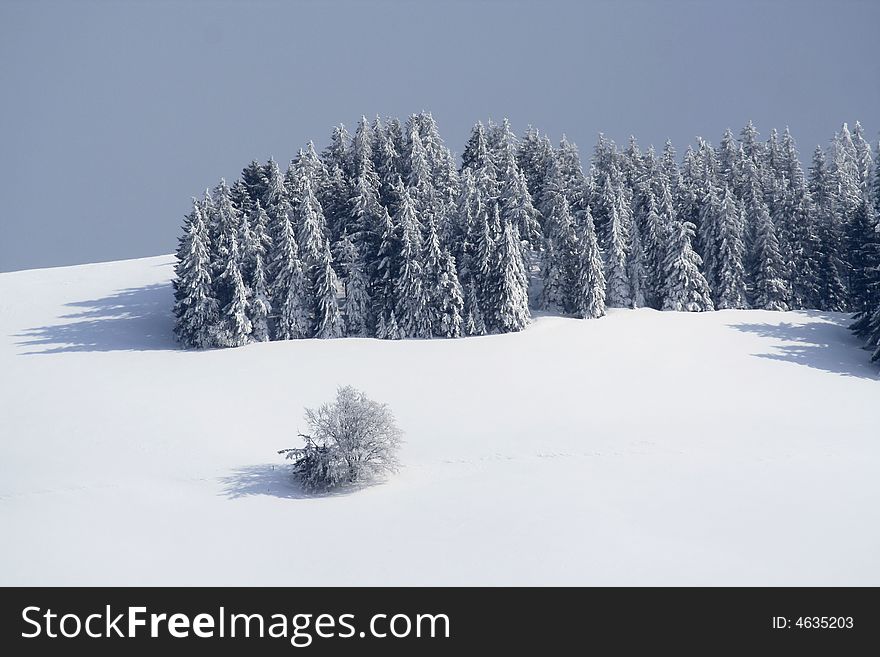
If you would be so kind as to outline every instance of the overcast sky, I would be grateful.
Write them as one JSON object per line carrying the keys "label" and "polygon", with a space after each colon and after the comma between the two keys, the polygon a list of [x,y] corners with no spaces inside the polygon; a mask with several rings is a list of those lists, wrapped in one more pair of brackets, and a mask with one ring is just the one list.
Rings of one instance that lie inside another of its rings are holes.
{"label": "overcast sky", "polygon": [[499,2],[394,2],[57,2],[0,0],[0,271],[171,253],[191,197],[223,176],[233,180],[251,158],[288,161],[308,138],[323,146],[336,122],[352,126],[361,115],[405,115],[431,109],[449,146],[459,154],[475,120],[508,116],[518,133],[531,123],[558,139],[564,131],[587,158],[600,130],[622,144],[633,133],[644,147],[671,138],[680,151],[698,134],[717,142],[726,126],[738,130],[751,117],[763,135],[790,124],[806,162],[815,143],[826,142],[843,121],[861,120],[873,143],[880,129],[880,1],[852,1]]}

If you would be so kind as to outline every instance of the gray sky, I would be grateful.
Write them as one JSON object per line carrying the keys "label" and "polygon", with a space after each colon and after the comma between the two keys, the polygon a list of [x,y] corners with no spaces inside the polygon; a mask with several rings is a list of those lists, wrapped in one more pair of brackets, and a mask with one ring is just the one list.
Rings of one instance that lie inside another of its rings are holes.
{"label": "gray sky", "polygon": [[771,127],[790,125],[806,162],[815,143],[825,143],[843,121],[861,120],[874,143],[880,128],[880,1],[851,1],[487,2],[132,2],[49,2],[0,0],[0,271],[144,256],[172,252],[190,197],[224,176],[232,180],[252,158],[288,161],[308,138],[322,146],[336,122],[352,126],[361,115],[404,115],[431,109],[449,146],[459,154],[475,120],[508,116],[519,134],[531,122],[557,140],[563,132],[579,144],[585,161],[600,130],[622,144],[632,132],[644,146],[671,138],[680,152],[698,133],[716,143],[728,125],[737,131],[751,117],[765,137]]}

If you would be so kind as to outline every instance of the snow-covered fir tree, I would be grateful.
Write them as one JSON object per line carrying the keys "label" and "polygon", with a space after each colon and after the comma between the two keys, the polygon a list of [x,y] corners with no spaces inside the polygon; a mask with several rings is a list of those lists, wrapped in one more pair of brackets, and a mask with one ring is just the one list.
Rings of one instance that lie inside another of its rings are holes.
{"label": "snow-covered fir tree", "polygon": [[392,310],[387,323],[383,322],[377,332],[377,337],[381,337],[382,339],[397,340],[403,339],[405,336],[397,323],[394,311]]}
{"label": "snow-covered fir tree", "polygon": [[625,226],[629,239],[626,258],[626,266],[633,308],[645,306],[645,297],[644,293],[646,274],[644,263],[644,252],[639,227],[634,220],[631,208],[631,191],[623,185],[618,194],[620,206],[618,213],[621,225]]}
{"label": "snow-covered fir tree", "polygon": [[219,307],[212,290],[207,225],[204,217],[201,203],[193,198],[193,209],[186,219],[184,225],[184,234],[179,241],[175,271],[174,289],[175,297],[174,313],[176,320],[174,331],[178,339],[185,347],[196,348],[207,348],[214,346],[219,318]]}
{"label": "snow-covered fir tree", "polygon": [[729,187],[737,200],[741,198],[741,178],[743,166],[744,153],[729,127],[724,133],[717,150],[716,159],[718,167],[717,172],[719,185]]}
{"label": "snow-covered fir tree", "polygon": [[319,250],[318,261],[312,266],[312,279],[315,298],[314,336],[323,339],[343,337],[344,333],[344,325],[338,302],[338,281],[337,276],[332,266],[332,259],[329,240],[325,239],[323,247]]}
{"label": "snow-covered fir tree", "polygon": [[652,181],[662,225],[667,234],[673,222],[677,220],[679,216],[677,201],[682,184],[681,173],[677,167],[676,154],[671,142],[667,141]]}
{"label": "snow-covered fir tree", "polygon": [[478,200],[472,231],[469,241],[472,245],[472,251],[468,263],[468,272],[476,290],[479,306],[486,329],[493,332],[496,328],[493,323],[496,316],[496,307],[497,297],[495,296],[497,273],[493,267],[495,252],[497,245],[494,236],[494,228],[495,220],[498,215],[498,206],[493,200],[486,203]]}
{"label": "snow-covered fir tree", "polygon": [[211,200],[211,214],[208,215],[212,270],[215,278],[219,278],[225,269],[231,253],[231,242],[237,238],[239,218],[239,214],[232,202],[232,193],[225,180],[221,179],[220,183],[214,189]]}
{"label": "snow-covered fir tree", "polygon": [[873,208],[869,206],[868,199],[862,196],[850,221],[847,236],[847,243],[850,260],[850,292],[851,308],[855,314],[852,329],[857,336],[864,338],[870,333],[871,318],[880,300],[880,232]]}
{"label": "snow-covered fir tree", "polygon": [[759,132],[750,119],[747,124],[740,132],[740,142],[744,157],[744,161],[750,161],[759,168],[764,159],[763,146],[759,139]]}
{"label": "snow-covered fir tree", "polygon": [[301,183],[301,199],[298,204],[295,221],[298,227],[298,242],[302,259],[308,269],[317,265],[322,257],[322,251],[326,240],[323,210],[321,205],[313,191],[312,183],[307,176]]}
{"label": "snow-covered fir tree", "polygon": [[477,296],[476,287],[472,280],[467,282],[465,297],[464,334],[472,336],[482,335],[486,334],[486,326]]}
{"label": "snow-covered fir tree", "polygon": [[833,138],[830,147],[829,172],[832,182],[836,220],[841,229],[846,248],[841,249],[841,257],[844,262],[845,277],[849,298],[848,303],[852,308],[858,301],[854,298],[853,285],[858,285],[859,273],[853,271],[860,266],[851,261],[851,249],[853,244],[858,242],[861,228],[853,225],[860,207],[863,196],[859,183],[860,178],[856,161],[856,152],[848,126],[845,122],[841,129]]}
{"label": "snow-covered fir tree", "polygon": [[569,203],[574,220],[577,224],[589,201],[588,192],[589,188],[583,171],[577,147],[563,135],[556,155],[556,159],[562,179],[562,186]]}
{"label": "snow-covered fir tree", "polygon": [[[221,325],[224,320],[224,310],[230,302],[235,292],[234,288],[235,278],[231,274],[229,266],[234,257],[237,261],[234,268],[241,273],[242,264],[238,246],[238,239],[241,215],[234,205],[232,190],[222,178],[213,191],[210,204],[205,204],[210,213],[209,237],[213,295],[218,301],[221,314]],[[218,341],[223,344],[222,327],[218,331]]]}
{"label": "snow-covered fir tree", "polygon": [[[664,217],[659,212],[653,185],[649,184],[644,186],[641,193],[642,199],[639,205],[639,214],[636,218],[636,223],[639,228],[644,257],[644,295],[646,305],[658,309],[662,306],[663,286],[665,277],[664,270],[664,260],[669,226],[672,220]],[[669,194],[668,188],[663,188],[662,193]],[[671,193],[668,200],[671,210]]]}
{"label": "snow-covered fir tree", "polygon": [[[449,200],[454,200],[457,180],[457,168],[454,156],[441,137],[438,125],[433,116],[430,112],[422,112],[418,116],[422,141],[425,147],[432,170],[435,188],[439,191]],[[442,191],[446,186],[450,186],[454,189]]]}
{"label": "snow-covered fir tree", "polygon": [[487,144],[485,129],[482,122],[478,122],[474,127],[470,138],[465,147],[462,157],[462,169],[483,170],[488,181],[494,186],[496,179],[496,175],[495,166]]}
{"label": "snow-covered fir tree", "polygon": [[745,215],[750,217],[749,222],[753,231],[749,242],[747,259],[749,266],[751,286],[750,294],[752,307],[768,310],[787,310],[789,294],[785,271],[775,225],[765,201],[762,178],[757,163],[753,158],[747,157],[744,162],[743,193],[743,203]]}
{"label": "snow-covered fir tree", "polygon": [[847,291],[843,281],[842,273],[844,265],[840,252],[842,247],[842,230],[838,221],[839,216],[835,209],[835,196],[824,150],[818,145],[814,151],[809,178],[809,192],[813,202],[812,209],[814,213],[813,223],[817,232],[816,257],[816,292],[818,309],[828,311],[843,311],[847,306]]}
{"label": "snow-covered fir tree", "polygon": [[245,217],[249,216],[253,204],[253,200],[250,196],[245,185],[241,180],[236,180],[230,187],[230,197],[233,206],[238,213],[240,217]]}
{"label": "snow-covered fir tree", "polygon": [[238,239],[240,248],[243,266],[242,270],[245,277],[245,283],[249,288],[252,284],[252,279],[258,258],[264,261],[266,254],[266,246],[268,239],[266,228],[268,219],[259,201],[255,201],[251,205],[249,214],[242,213],[239,225]]}
{"label": "snow-covered fir tree", "polygon": [[380,204],[378,187],[373,184],[369,175],[362,172],[356,176],[353,191],[353,195],[349,203],[351,215],[350,224],[352,241],[357,248],[363,261],[364,271],[371,289],[377,276],[378,255],[385,227],[384,223],[388,211]]}
{"label": "snow-covered fir tree", "polygon": [[819,253],[818,244],[819,234],[815,222],[815,211],[808,192],[801,181],[801,191],[795,196],[796,206],[794,207],[791,237],[793,244],[794,255],[789,270],[791,285],[791,306],[795,309],[817,308],[820,304],[818,283]]}
{"label": "snow-covered fir tree", "polygon": [[794,140],[789,129],[785,128],[780,147],[778,168],[781,172],[782,188],[782,202],[777,207],[777,226],[782,247],[783,256],[788,264],[788,276],[790,283],[790,306],[795,309],[813,307],[817,304],[816,297],[816,230],[812,223],[815,216],[811,209],[811,202],[805,176],[802,169]]}
{"label": "snow-covered fir tree", "polygon": [[517,227],[510,223],[505,223],[496,251],[494,268],[498,274],[496,281],[497,289],[493,291],[496,298],[494,306],[495,315],[491,324],[500,332],[512,332],[522,330],[529,322],[531,317],[528,305],[528,280],[522,258],[522,251]]}
{"label": "snow-covered fir tree", "polygon": [[544,179],[549,165],[550,160],[553,156],[553,148],[549,139],[530,126],[519,146],[517,154],[517,159],[520,169],[525,177],[528,189],[534,201],[541,198],[543,194]]}
{"label": "snow-covered fir tree", "polygon": [[[880,299],[876,304],[875,309],[869,320],[868,329],[868,347],[873,350],[872,361],[880,360]],[[880,144],[878,144],[877,152],[878,162],[875,166],[874,177],[873,197],[874,201],[875,220],[877,223],[876,231],[878,232],[877,238],[880,242]],[[880,277],[880,268],[877,273]]]}
{"label": "snow-covered fir tree", "polygon": [[394,322],[395,331],[393,335],[389,334],[392,324],[391,320],[396,303],[396,297],[395,286],[398,274],[399,266],[400,241],[394,223],[385,210],[382,216],[382,234],[377,255],[376,272],[371,285],[371,293],[373,304],[373,315],[376,321],[376,337],[383,339],[389,338],[394,339],[399,338],[396,318]]}
{"label": "snow-covered fir tree", "polygon": [[[674,199],[681,184],[681,174],[677,162],[676,151],[671,141],[667,139],[665,143],[656,173],[655,185],[663,186],[668,188],[669,198]],[[664,214],[662,207],[665,202],[665,194],[660,192],[658,187],[656,193],[658,200],[661,205],[661,214]],[[673,214],[671,212],[667,215],[671,220]]]}
{"label": "snow-covered fir tree", "polygon": [[503,224],[509,223],[516,227],[522,241],[523,260],[528,267],[531,251],[539,247],[541,235],[541,228],[537,218],[537,212],[533,204],[532,198],[529,192],[525,176],[514,161],[508,161],[500,193],[500,201],[501,219]]}
{"label": "snow-covered fir tree", "polygon": [[407,185],[409,195],[420,218],[427,214],[435,215],[433,177],[427,154],[419,133],[418,121],[413,114],[407,122],[407,136],[404,155],[407,177],[405,181]]}
{"label": "snow-covered fir tree", "polygon": [[352,180],[347,177],[344,170],[335,164],[329,171],[327,188],[317,190],[321,193],[318,196],[324,218],[324,228],[332,244],[336,243],[343,233],[349,230],[353,230],[349,225],[351,214],[349,202],[352,195],[351,184]]}
{"label": "snow-covered fir tree", "polygon": [[789,296],[788,285],[784,275],[784,268],[774,224],[766,205],[762,202],[757,208],[757,213],[755,221],[756,229],[753,251],[753,307],[767,310],[788,310],[787,300]]}
{"label": "snow-covered fir tree", "polygon": [[870,318],[868,326],[868,336],[866,342],[866,346],[871,352],[871,358],[872,362],[880,361],[880,306],[879,304]]}
{"label": "snow-covered fir tree", "polygon": [[253,200],[259,203],[270,212],[280,204],[282,200],[288,198],[288,193],[285,182],[284,176],[277,162],[271,157],[264,170],[264,174],[259,184],[252,185],[248,185],[249,192]]}
{"label": "snow-covered fir tree", "polygon": [[605,315],[605,306],[606,284],[600,251],[592,216],[588,205],[585,210],[577,240],[575,261],[576,265],[572,283],[573,306],[577,315],[583,318],[598,318]]}
{"label": "snow-covered fir tree", "polygon": [[267,190],[270,183],[268,176],[271,172],[271,165],[274,161],[270,160],[269,167],[262,165],[253,159],[242,171],[241,176],[241,180],[251,199],[265,202]]}
{"label": "snow-covered fir tree", "polygon": [[292,206],[296,210],[306,195],[304,184],[308,181],[312,193],[321,205],[323,210],[323,204],[329,200],[332,206],[333,199],[328,199],[329,195],[339,190],[339,186],[331,184],[331,176],[332,172],[318,154],[313,143],[309,141],[304,149],[300,150],[297,156],[292,162],[285,177],[285,184]]}
{"label": "snow-covered fir tree", "polygon": [[397,163],[399,156],[388,127],[384,126],[378,116],[372,124],[373,141],[372,146],[372,158],[378,181],[378,187],[380,202],[388,211],[389,215],[396,211],[396,198],[394,192],[395,183],[400,174]]}
{"label": "snow-covered fir tree", "polygon": [[631,204],[634,220],[638,221],[644,211],[643,207],[646,202],[646,194],[649,189],[653,191],[654,181],[658,174],[657,169],[658,165],[655,151],[652,145],[643,154],[635,137],[631,136],[624,156],[626,160],[624,180],[631,193]]}
{"label": "snow-covered fir tree", "polygon": [[666,278],[664,291],[663,310],[697,312],[713,310],[714,308],[708,284],[700,271],[701,261],[700,257],[692,247],[695,234],[693,225],[689,222],[677,222],[672,228],[665,263]]}
{"label": "snow-covered fir tree", "polygon": [[557,307],[565,312],[574,312],[572,291],[576,242],[576,231],[566,190],[565,181],[561,168],[559,158],[553,156],[544,183],[543,195],[540,202],[541,212],[544,218],[544,245],[542,253],[542,269],[543,289],[541,295],[543,308]]}
{"label": "snow-covered fir tree", "polygon": [[[865,339],[866,347],[871,353],[871,361],[880,361],[880,166],[874,166],[873,187],[869,194],[863,195],[873,197],[874,222],[875,233],[866,245],[869,251],[866,255],[870,258],[873,251],[873,258],[877,266],[872,271],[873,276],[870,286],[873,298],[867,301],[865,310],[856,314],[852,329],[855,333]],[[880,157],[880,144],[878,144],[878,157]]]}
{"label": "snow-covered fir tree", "polygon": [[343,173],[349,172],[349,146],[351,139],[350,135],[344,124],[339,124],[333,127],[329,144],[320,155],[321,159],[329,172],[338,167]]}
{"label": "snow-covered fir tree", "polygon": [[268,251],[271,247],[271,240],[270,225],[272,221],[268,214],[263,208],[261,203],[258,200],[253,206],[250,227],[253,232],[256,242],[254,247],[265,260]]}
{"label": "snow-covered fir tree", "polygon": [[469,240],[473,231],[474,218],[473,214],[476,209],[477,193],[471,169],[463,169],[460,176],[460,185],[455,210],[449,218],[443,233],[443,243],[447,245],[450,251],[457,261],[461,282],[464,287],[470,277],[469,270],[469,262],[472,252],[472,245]]}
{"label": "snow-covered fir tree", "polygon": [[359,122],[353,138],[349,152],[350,178],[364,177],[368,185],[378,192],[379,184],[379,178],[373,159],[373,152],[375,136],[371,127],[365,116],[362,116]]}
{"label": "snow-covered fir tree", "polygon": [[370,295],[370,282],[366,269],[366,265],[359,248],[346,234],[340,244],[339,253],[339,265],[345,276],[344,283],[345,296],[344,315],[346,334],[361,337],[372,335],[373,331],[372,303]]}
{"label": "snow-covered fir tree", "polygon": [[745,275],[742,214],[730,185],[726,184],[719,208],[718,225],[718,286],[715,296],[715,308],[720,309],[738,309],[747,308]]}
{"label": "snow-covered fir tree", "polygon": [[314,311],[314,298],[311,281],[300,258],[291,218],[293,214],[285,200],[279,207],[274,238],[268,266],[271,303],[275,316],[274,327],[274,339],[279,340],[298,339],[312,336],[312,318]]}
{"label": "snow-covered fir tree", "polygon": [[426,309],[432,332],[438,330],[440,308],[443,303],[439,296],[440,292],[439,284],[443,265],[443,252],[441,248],[439,235],[433,215],[426,214],[422,237],[422,252],[421,259],[423,270],[423,284],[425,288],[427,298],[426,303]]}
{"label": "snow-covered fir tree", "polygon": [[256,342],[265,342],[270,339],[269,318],[271,311],[271,306],[262,256],[258,251],[255,255],[250,277],[250,281],[247,316],[252,326],[252,339]]}
{"label": "snow-covered fir tree", "polygon": [[439,302],[437,309],[437,324],[434,332],[440,337],[455,338],[463,335],[464,328],[463,324],[464,306],[463,290],[460,284],[454,258],[449,252],[445,251],[442,256],[436,297]]}
{"label": "snow-covered fir tree", "polygon": [[242,261],[238,246],[238,241],[234,233],[228,242],[229,256],[224,270],[220,276],[220,280],[227,291],[227,299],[221,310],[221,319],[218,334],[218,341],[222,346],[231,347],[242,346],[252,341],[253,326],[248,316],[250,304],[248,298],[249,294],[244,282],[242,271]]}
{"label": "snow-covered fir tree", "polygon": [[719,230],[720,202],[715,151],[706,140],[700,139],[697,156],[698,174],[695,184],[694,194],[696,199],[697,246],[703,262],[703,273],[712,291],[718,290],[718,270]]}
{"label": "snow-covered fir tree", "polygon": [[505,117],[499,125],[490,120],[486,134],[487,145],[500,179],[502,179],[511,159],[515,160],[518,149],[518,141],[511,128],[509,120]]}
{"label": "snow-covered fir tree", "polygon": [[620,155],[620,167],[624,182],[633,194],[633,204],[635,208],[639,205],[640,188],[640,184],[643,180],[645,171],[645,161],[642,153],[635,136],[630,135],[627,146]]}
{"label": "snow-covered fir tree", "polygon": [[696,152],[689,144],[684,155],[679,177],[679,183],[673,193],[675,212],[677,220],[690,223],[695,227],[699,223],[702,199],[699,187],[700,169]]}
{"label": "snow-covered fir tree", "polygon": [[428,293],[424,285],[424,268],[422,258],[422,242],[415,207],[407,188],[400,186],[400,206],[394,220],[399,237],[399,263],[394,291],[395,297],[394,318],[403,338],[426,338],[431,336],[431,320],[428,308]]}
{"label": "snow-covered fir tree", "polygon": [[852,135],[854,165],[857,183],[862,195],[866,200],[870,206],[872,202],[873,190],[872,186],[873,156],[869,142],[864,138],[864,131],[859,121],[856,121],[854,127]]}
{"label": "snow-covered fir tree", "polygon": [[605,190],[602,196],[602,205],[607,216],[604,253],[605,258],[606,306],[626,308],[633,306],[633,294],[631,286],[630,271],[628,266],[629,236],[626,215],[621,216],[622,201],[619,197],[620,188],[610,177],[605,180]]}

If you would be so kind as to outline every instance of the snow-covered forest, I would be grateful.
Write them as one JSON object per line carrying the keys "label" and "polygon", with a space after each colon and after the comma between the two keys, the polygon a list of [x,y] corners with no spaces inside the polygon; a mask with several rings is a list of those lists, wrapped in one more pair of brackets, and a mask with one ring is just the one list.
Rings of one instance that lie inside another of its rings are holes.
{"label": "snow-covered forest", "polygon": [[353,136],[341,125],[333,130],[329,146],[318,154],[311,141],[283,171],[276,161],[250,163],[233,184],[221,183],[194,201],[177,250],[175,289],[176,335],[186,348],[227,347],[268,340],[370,336],[387,339],[449,337],[518,331],[529,323],[531,306],[584,318],[601,318],[607,307],[645,307],[681,311],[754,308],[770,310],[811,309],[854,312],[853,329],[880,359],[880,172],[862,127],[844,124],[825,149],[817,146],[806,172],[789,129],[762,140],[751,122],[737,135],[727,129],[717,147],[701,138],[679,158],[671,143],[642,150],[633,138],[622,148],[600,134],[586,174],[577,147],[563,137],[557,147],[532,127],[519,139],[506,122],[475,125],[459,164],[443,141],[431,113],[419,113],[403,122],[360,119]]}

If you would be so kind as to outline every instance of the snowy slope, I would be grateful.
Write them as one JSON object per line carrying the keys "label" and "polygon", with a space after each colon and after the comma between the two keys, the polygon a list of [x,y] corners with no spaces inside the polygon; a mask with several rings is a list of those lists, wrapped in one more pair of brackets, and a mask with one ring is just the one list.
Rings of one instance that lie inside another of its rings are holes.
{"label": "snowy slope", "polygon": [[[880,584],[880,437],[876,424],[880,381],[838,314],[733,311],[699,314],[617,311],[596,322],[542,316],[524,333],[471,339],[391,342],[357,339],[271,343],[224,351],[186,352],[174,348],[170,314],[170,256],[0,275],[0,584],[753,584]],[[391,405],[407,433],[400,473],[387,483],[346,495],[304,498],[286,478],[277,449],[295,445],[303,407],[327,400],[346,382]]]}

